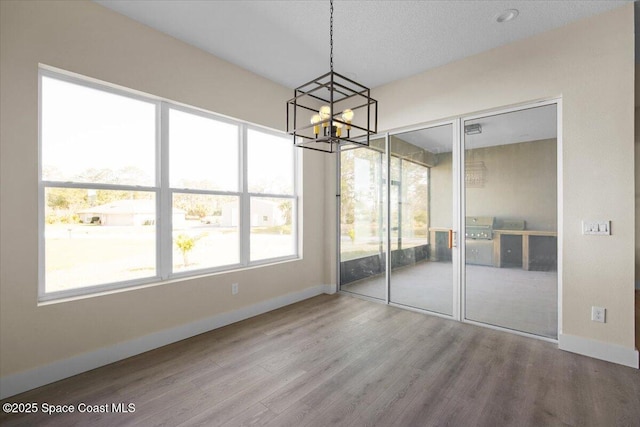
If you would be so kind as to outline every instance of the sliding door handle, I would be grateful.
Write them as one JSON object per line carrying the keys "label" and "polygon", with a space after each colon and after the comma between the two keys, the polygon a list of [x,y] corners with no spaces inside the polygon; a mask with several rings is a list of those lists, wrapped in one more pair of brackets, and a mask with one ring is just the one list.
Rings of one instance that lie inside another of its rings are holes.
{"label": "sliding door handle", "polygon": [[456,232],[451,229],[449,230],[448,231],[448,249],[453,249],[451,248],[457,247],[456,240],[457,236],[457,232]]}

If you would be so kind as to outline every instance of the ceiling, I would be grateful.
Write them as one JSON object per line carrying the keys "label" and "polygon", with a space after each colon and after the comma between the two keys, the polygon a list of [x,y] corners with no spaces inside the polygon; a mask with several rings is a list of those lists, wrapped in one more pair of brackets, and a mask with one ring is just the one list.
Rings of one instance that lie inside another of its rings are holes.
{"label": "ceiling", "polygon": [[[573,0],[485,1],[449,1],[334,0],[334,67],[336,71],[372,88],[397,80],[588,17],[622,6],[632,0],[580,1]],[[250,1],[164,0],[92,0],[97,3],[287,87],[293,88],[329,71],[329,4],[328,0],[286,1],[254,0]],[[497,15],[508,9],[516,9],[520,12],[516,19],[502,23],[496,22]]]}

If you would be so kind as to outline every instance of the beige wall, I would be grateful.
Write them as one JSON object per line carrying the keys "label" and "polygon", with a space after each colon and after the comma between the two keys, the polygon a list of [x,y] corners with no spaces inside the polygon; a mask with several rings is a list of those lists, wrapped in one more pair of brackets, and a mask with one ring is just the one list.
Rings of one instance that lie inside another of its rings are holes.
{"label": "beige wall", "polygon": [[453,228],[453,190],[452,153],[448,153],[441,153],[436,155],[436,165],[430,169],[430,227],[441,228]]}
{"label": "beige wall", "polygon": [[[635,182],[636,186],[636,289],[640,289],[640,107],[636,107],[635,116],[635,156],[636,178]],[[639,99],[636,95],[636,106]],[[637,82],[635,86],[639,86]],[[636,79],[638,83],[640,80]]]}
{"label": "beige wall", "polygon": [[[177,281],[167,284],[37,307],[38,244],[37,227],[37,148],[38,62],[273,128],[284,128],[284,104],[291,94],[290,90],[241,69],[88,1],[4,1],[0,3],[0,85],[2,94],[0,108],[1,189],[0,198],[0,376],[6,376],[156,332],[182,325],[322,284],[326,269],[323,241],[325,217],[322,206],[323,180],[325,158],[304,149],[304,259],[260,268]],[[230,283],[240,283],[240,294],[231,296]]]}
{"label": "beige wall", "polygon": [[636,289],[640,289],[640,65],[636,63],[635,70],[635,113],[634,117],[635,141],[635,220],[636,224],[635,233],[635,273]]}
{"label": "beige wall", "polygon": [[521,219],[526,221],[526,228],[530,230],[557,230],[557,143],[554,139],[467,150],[465,160],[471,162],[483,162],[486,169],[484,187],[468,188],[466,192],[466,216],[492,216],[498,219]]}
{"label": "beige wall", "polygon": [[[556,215],[557,188],[556,149],[556,140],[544,140],[467,150],[466,155],[468,161],[482,161],[486,169],[484,186],[480,188],[468,188],[466,195],[467,216],[492,216],[498,219],[521,219],[526,221],[526,228],[532,230],[555,230],[557,222]],[[437,155],[437,164],[431,168],[431,227],[451,228],[452,220],[452,153],[442,153]]]}
{"label": "beige wall", "polygon": [[[634,346],[634,160],[633,156],[634,84],[634,26],[633,5],[629,4],[615,10],[515,43],[486,52],[373,90],[372,95],[379,100],[380,116],[379,129],[392,129],[544,99],[562,97],[562,194],[561,198],[563,249],[561,333],[618,345],[632,350]],[[582,219],[604,219],[612,221],[613,235],[606,237],[581,235]],[[607,323],[601,324],[590,321],[590,312],[593,305],[607,308]]]}

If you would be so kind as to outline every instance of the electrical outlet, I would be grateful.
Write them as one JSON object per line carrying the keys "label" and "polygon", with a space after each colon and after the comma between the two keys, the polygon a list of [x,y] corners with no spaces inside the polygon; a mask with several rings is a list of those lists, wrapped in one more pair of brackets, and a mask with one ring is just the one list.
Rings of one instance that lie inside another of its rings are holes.
{"label": "electrical outlet", "polygon": [[596,322],[605,323],[605,316],[606,310],[605,308],[592,306],[592,311],[591,320]]}
{"label": "electrical outlet", "polygon": [[233,295],[238,294],[239,290],[239,286],[238,283],[234,283],[231,285],[232,293]]}

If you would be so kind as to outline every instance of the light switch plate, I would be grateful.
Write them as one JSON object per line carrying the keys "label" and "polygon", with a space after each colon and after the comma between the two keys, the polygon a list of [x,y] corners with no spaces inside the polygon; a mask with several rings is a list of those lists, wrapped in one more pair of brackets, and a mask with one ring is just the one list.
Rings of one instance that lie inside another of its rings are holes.
{"label": "light switch plate", "polygon": [[582,220],[582,231],[583,235],[611,235],[611,221],[599,220]]}

